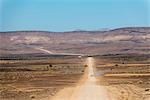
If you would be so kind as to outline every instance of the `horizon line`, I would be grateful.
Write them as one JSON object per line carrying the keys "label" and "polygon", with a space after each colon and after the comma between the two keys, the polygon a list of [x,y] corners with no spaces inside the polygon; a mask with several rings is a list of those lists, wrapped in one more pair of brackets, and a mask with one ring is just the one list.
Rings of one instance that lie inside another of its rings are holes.
{"label": "horizon line", "polygon": [[12,30],[8,31],[0,31],[0,33],[5,32],[3,33],[12,32],[43,32],[56,33],[61,33],[68,32],[66,33],[73,32],[102,32],[115,30],[120,29],[134,28],[150,28],[150,26],[134,26],[136,27],[130,26],[132,27],[125,27],[111,28],[104,28],[92,30],[81,29],[77,29],[69,31],[55,31],[41,30],[37,30],[39,29],[35,30],[36,29],[31,30],[30,29],[28,30],[29,29],[21,30],[14,30],[10,31]]}

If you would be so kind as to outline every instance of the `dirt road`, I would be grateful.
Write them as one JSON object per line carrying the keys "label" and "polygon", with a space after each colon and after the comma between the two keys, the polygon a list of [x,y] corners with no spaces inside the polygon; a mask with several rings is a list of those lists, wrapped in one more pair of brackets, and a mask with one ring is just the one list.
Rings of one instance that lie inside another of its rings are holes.
{"label": "dirt road", "polygon": [[94,76],[93,66],[94,60],[92,57],[88,57],[87,59],[88,69],[87,73],[86,78],[82,79],[85,80],[79,83],[78,84],[76,87],[65,88],[56,94],[56,96],[51,100],[108,100],[108,97],[107,92],[104,87],[96,84],[96,78]]}

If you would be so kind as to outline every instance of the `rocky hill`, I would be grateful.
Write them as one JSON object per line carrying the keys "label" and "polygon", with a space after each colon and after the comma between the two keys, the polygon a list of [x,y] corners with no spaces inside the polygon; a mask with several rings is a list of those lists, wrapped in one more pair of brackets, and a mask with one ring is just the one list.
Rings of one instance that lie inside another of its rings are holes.
{"label": "rocky hill", "polygon": [[60,54],[98,54],[102,55],[102,54],[123,53],[131,53],[146,54],[150,53],[150,27],[129,27],[127,28],[122,28],[104,31],[82,31],[62,32],[56,32],[36,31],[28,31],[0,32],[0,55],[7,54],[18,54],[35,53],[39,53]]}

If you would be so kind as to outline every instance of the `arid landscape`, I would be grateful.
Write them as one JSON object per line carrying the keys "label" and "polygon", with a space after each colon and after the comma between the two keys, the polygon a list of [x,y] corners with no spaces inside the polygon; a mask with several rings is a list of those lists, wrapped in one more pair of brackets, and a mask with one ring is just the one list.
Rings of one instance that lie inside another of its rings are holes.
{"label": "arid landscape", "polygon": [[109,54],[126,53],[135,53],[148,54],[150,50],[149,46],[150,38],[150,28],[148,27],[130,27],[128,28],[122,28],[110,30],[102,31],[82,31],[62,32],[57,32],[27,31],[7,32],[0,32],[0,53],[1,55],[5,54],[23,54],[36,53],[65,54],[87,54],[98,55]]}
{"label": "arid landscape", "polygon": [[150,90],[149,92],[150,86],[150,57],[146,55],[135,55],[129,54],[131,55],[112,55],[100,57],[102,58],[95,61],[98,62],[97,65],[96,69],[98,73],[97,79],[101,80],[97,83],[106,87],[110,98],[112,98],[109,100],[149,100],[150,96]]}
{"label": "arid landscape", "polygon": [[43,100],[48,100],[45,98],[50,98],[50,97],[55,95],[55,93],[61,89],[62,89],[69,86],[75,86],[75,85],[83,74],[85,68],[82,60],[77,57],[63,56],[59,56],[57,57],[46,57],[43,59],[39,58],[41,59],[35,60],[37,59],[19,60],[2,60],[1,62],[0,77],[1,75],[0,82],[1,86],[0,91],[1,91],[0,95],[0,99],[5,100],[15,100],[28,100],[32,99]]}
{"label": "arid landscape", "polygon": [[3,32],[0,32],[0,100],[149,100],[150,98],[150,32],[150,27],[129,27],[127,28],[121,28],[112,30],[100,31],[83,31],[61,32],[53,32],[31,31]]}

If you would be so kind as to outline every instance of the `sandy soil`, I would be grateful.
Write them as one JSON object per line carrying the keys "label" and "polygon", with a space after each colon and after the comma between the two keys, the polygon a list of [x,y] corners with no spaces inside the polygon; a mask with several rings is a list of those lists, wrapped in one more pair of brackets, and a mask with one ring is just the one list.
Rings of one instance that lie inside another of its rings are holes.
{"label": "sandy soil", "polygon": [[64,88],[76,86],[76,84],[83,75],[85,67],[83,65],[81,60],[76,57],[67,57],[59,58],[61,57],[57,58],[44,59],[32,60],[34,59],[28,60],[16,60],[0,61],[0,100],[51,100],[52,97],[60,90]]}
{"label": "sandy soil", "polygon": [[[12,61],[2,62],[1,66],[0,79],[0,100],[149,100],[150,96],[150,65],[149,60],[141,59],[141,61],[134,59],[136,58],[128,57],[130,58],[125,57],[125,58],[121,57],[119,58],[115,56],[114,58],[112,57],[105,58],[101,57],[100,58],[92,57],[88,57],[86,61],[85,60],[86,58],[82,60],[78,58],[69,58],[63,59],[57,58],[45,60],[40,60],[24,61],[15,61],[17,62]],[[8,68],[4,69],[3,66]]]}
{"label": "sandy soil", "polygon": [[98,80],[98,84],[106,87],[108,95],[109,95],[109,100],[150,100],[150,65],[149,60],[145,60],[145,58],[143,58],[139,60],[140,57],[137,56],[133,58],[134,57],[118,57],[114,56],[114,57],[102,59],[100,58],[94,58],[96,59],[96,63],[100,63],[96,65],[96,77],[99,81]]}

